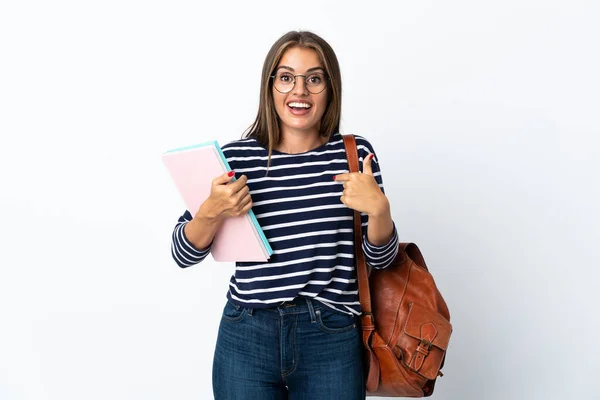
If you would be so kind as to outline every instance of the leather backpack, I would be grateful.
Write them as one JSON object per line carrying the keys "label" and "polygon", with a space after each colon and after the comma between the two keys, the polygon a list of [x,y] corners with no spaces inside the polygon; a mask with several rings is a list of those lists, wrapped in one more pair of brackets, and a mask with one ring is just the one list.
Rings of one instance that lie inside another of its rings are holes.
{"label": "leather backpack", "polygon": [[[384,269],[368,269],[362,249],[361,221],[359,212],[354,211],[354,239],[360,303],[362,310],[361,323],[367,396],[408,397],[431,396],[437,377],[443,375],[441,371],[452,330],[448,308],[425,264],[424,258],[416,245],[412,243],[400,243],[397,256],[392,265]],[[351,135],[343,135],[350,172],[359,172],[359,161],[355,138]]]}

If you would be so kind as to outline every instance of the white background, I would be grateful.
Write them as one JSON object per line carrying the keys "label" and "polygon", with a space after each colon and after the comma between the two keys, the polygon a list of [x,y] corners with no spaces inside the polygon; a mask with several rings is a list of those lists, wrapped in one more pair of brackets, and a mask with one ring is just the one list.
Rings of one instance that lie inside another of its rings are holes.
{"label": "white background", "polygon": [[205,4],[197,1],[7,1],[0,5],[0,400],[210,399],[212,352],[232,265],[210,261],[183,271],[170,259],[170,234],[184,207],[159,157],[167,149],[217,139],[222,144],[240,137],[257,113],[261,65],[272,43],[290,29],[310,29],[328,40],[338,55],[343,77],[342,131],[365,135],[376,148],[401,239],[418,243],[449,306],[454,328],[443,377],[437,381],[435,399],[597,399],[600,365],[599,266],[599,185],[600,35],[598,2],[523,0],[488,1],[316,2],[229,2]]}

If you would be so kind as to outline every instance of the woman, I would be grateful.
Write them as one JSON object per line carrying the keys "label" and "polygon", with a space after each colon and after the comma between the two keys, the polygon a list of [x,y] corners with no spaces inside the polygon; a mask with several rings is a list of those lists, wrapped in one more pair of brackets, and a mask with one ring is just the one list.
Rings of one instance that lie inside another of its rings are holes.
{"label": "woman", "polygon": [[362,212],[363,246],[368,264],[375,268],[386,268],[396,256],[398,240],[389,205],[383,191],[381,174],[371,144],[360,136],[356,136],[363,172],[349,174],[342,137],[338,131],[341,111],[341,78],[337,57],[327,42],[311,32],[288,32],[273,45],[264,62],[258,115],[243,139],[222,146],[233,172],[214,178],[210,195],[194,216],[187,210],[173,231],[172,255],[180,267],[195,265],[207,256],[214,235],[225,218],[242,215],[252,208],[274,252],[267,263],[236,263],[235,274],[231,277],[215,350],[213,370],[213,390],[216,400],[227,399],[365,399],[361,343],[357,321],[360,310],[354,261],[352,221],[354,209]]}

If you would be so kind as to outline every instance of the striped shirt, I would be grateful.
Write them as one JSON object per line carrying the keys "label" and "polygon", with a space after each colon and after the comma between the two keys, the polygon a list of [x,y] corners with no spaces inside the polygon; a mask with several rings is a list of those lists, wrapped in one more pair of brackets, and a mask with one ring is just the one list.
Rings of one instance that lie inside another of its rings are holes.
{"label": "striped shirt", "polygon": [[[290,154],[273,151],[267,175],[268,151],[253,138],[233,141],[221,148],[236,176],[246,175],[253,204],[252,209],[274,252],[267,262],[237,262],[235,272],[230,281],[227,297],[230,301],[243,307],[258,308],[274,307],[285,301],[290,301],[298,297],[309,297],[339,311],[356,315],[361,314],[354,260],[353,211],[340,201],[344,185],[333,180],[333,176],[349,171],[342,135],[337,132],[322,146],[304,153]],[[200,263],[208,254],[211,249],[196,249],[184,235],[184,226],[193,218],[188,209],[179,219],[172,234],[172,257],[182,269]],[[371,245],[366,239],[368,217],[364,212],[361,216],[364,251],[367,263],[374,268],[385,268],[391,264],[398,252],[398,238],[396,228],[389,242],[381,246]],[[355,135],[359,154],[359,164],[362,172],[362,159],[375,151],[366,139]],[[374,177],[383,192],[381,172],[375,155],[371,164]]]}

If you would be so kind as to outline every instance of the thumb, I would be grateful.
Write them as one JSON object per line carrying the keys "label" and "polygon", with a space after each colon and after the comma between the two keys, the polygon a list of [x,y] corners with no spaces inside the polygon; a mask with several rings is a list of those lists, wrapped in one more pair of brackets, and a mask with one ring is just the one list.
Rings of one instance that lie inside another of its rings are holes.
{"label": "thumb", "polygon": [[374,155],[375,154],[371,153],[363,159],[363,172],[364,174],[373,175],[371,164]]}
{"label": "thumb", "polygon": [[232,170],[221,175],[220,175],[213,180],[213,185],[221,185],[226,184],[233,180],[235,175],[235,171]]}

